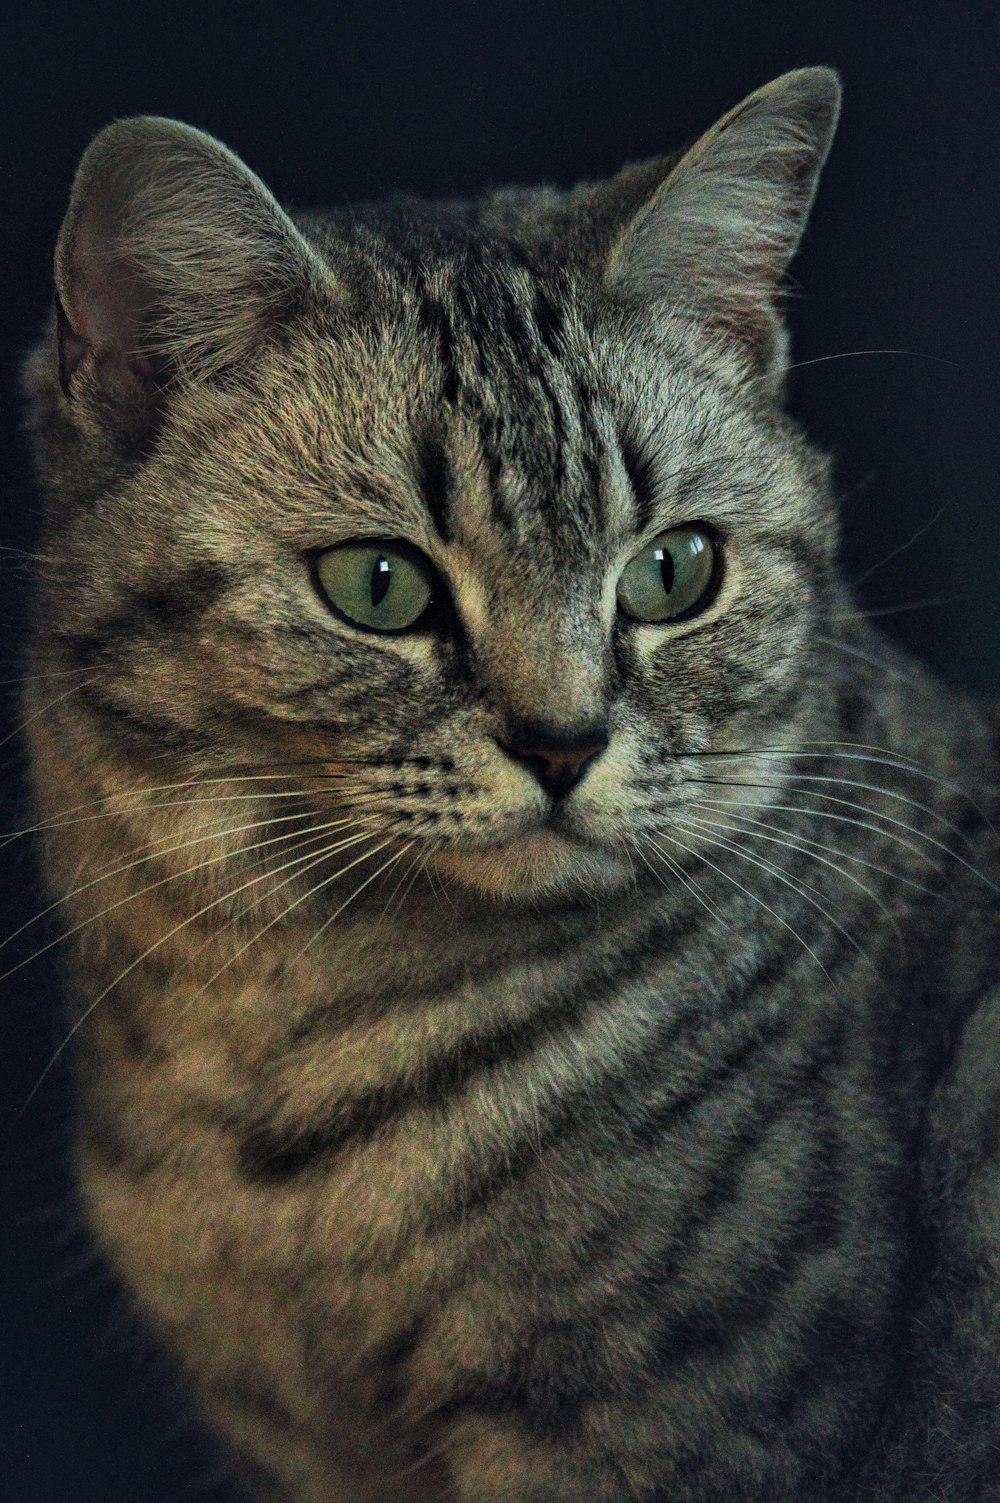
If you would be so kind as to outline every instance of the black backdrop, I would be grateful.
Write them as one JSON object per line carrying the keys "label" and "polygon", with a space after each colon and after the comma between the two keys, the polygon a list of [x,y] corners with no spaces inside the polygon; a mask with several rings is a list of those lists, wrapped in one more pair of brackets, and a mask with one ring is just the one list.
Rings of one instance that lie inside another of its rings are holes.
{"label": "black backdrop", "polygon": [[[789,67],[825,61],[843,72],[846,110],[806,245],[795,267],[793,408],[836,457],[848,531],[844,558],[868,608],[885,613],[884,626],[952,681],[988,691],[1000,683],[996,583],[1000,577],[1000,536],[992,500],[997,469],[997,86],[1000,28],[995,5],[887,0],[862,5],[584,0],[277,6],[266,11],[208,0],[199,8],[136,5],[26,6],[0,37],[0,357],[4,544],[30,549],[33,517],[15,395],[17,366],[47,306],[51,249],[75,162],[91,134],[110,118],[140,111],[174,115],[212,131],[240,152],[286,202],[303,205],[403,190],[462,195],[489,184],[596,176],[689,139],[749,90]],[[78,1230],[64,1162],[65,1068],[54,1068],[24,1107],[60,1037],[47,955],[3,981],[0,1048],[0,1500],[25,1503],[174,1503],[213,1496],[210,1450],[172,1400],[158,1362],[142,1343]],[[0,850],[7,930],[40,907],[24,841]],[[5,554],[5,680],[16,677],[23,555]],[[13,741],[4,747],[4,787],[12,829],[18,824],[18,759]],[[16,685],[4,684],[9,722],[16,721]],[[22,960],[31,948],[21,941],[0,954]]]}

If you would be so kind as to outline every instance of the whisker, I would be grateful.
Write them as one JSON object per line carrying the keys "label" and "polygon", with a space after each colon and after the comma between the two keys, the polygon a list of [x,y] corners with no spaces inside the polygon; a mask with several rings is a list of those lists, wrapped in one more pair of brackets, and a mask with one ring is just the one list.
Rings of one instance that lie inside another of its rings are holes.
{"label": "whisker", "polygon": [[[795,831],[789,831],[779,824],[734,812],[733,818],[740,820],[740,829],[747,825],[766,831],[773,831],[771,838],[782,837],[782,844],[786,840],[791,841],[804,851],[822,851],[864,867],[890,879],[911,886],[916,890],[930,895],[932,890],[903,873],[893,870],[851,851],[810,838]],[[713,810],[726,808],[725,802],[720,800],[705,800],[704,805]],[[769,804],[760,812],[773,812],[777,807]],[[850,880],[856,880],[847,873],[841,873]],[[694,807],[698,809],[704,806],[700,803]]]}
{"label": "whisker", "polygon": [[455,905],[448,890],[449,878],[431,866],[430,861],[436,847],[431,845],[422,864],[422,869],[425,873],[429,884],[449,905],[456,913]]}
{"label": "whisker", "polygon": [[629,865],[633,889],[637,887],[639,879],[631,846],[624,834],[618,834],[615,843],[615,851],[620,851],[627,861]]}
{"label": "whisker", "polygon": [[25,717],[6,735],[0,738],[0,747],[4,746],[17,737],[30,725],[48,713],[98,676],[92,672],[90,678],[84,680],[79,684],[74,684],[57,696]]}
{"label": "whisker", "polygon": [[[700,886],[690,874],[686,873],[680,864],[659,846],[651,836],[644,834],[641,838],[643,843],[651,847],[659,858],[666,864],[669,872],[682,883],[685,887],[710,914],[728,930],[732,929],[731,925],[702,891]],[[651,865],[644,853],[637,843],[636,853],[661,884],[665,885],[662,878]]]}
{"label": "whisker", "polygon": [[[685,821],[677,820],[676,824],[683,831],[728,851],[776,878],[808,903],[835,929],[846,939],[873,970],[877,969],[860,944],[818,900],[809,894],[819,892],[811,883],[793,878],[786,872],[771,862],[747,852],[737,843],[716,835],[709,835],[697,826],[693,827]],[[699,821],[703,827],[707,822]]]}
{"label": "whisker", "polygon": [[[957,851],[929,833],[896,818],[855,801],[809,789],[800,790],[785,784],[761,783],[742,780],[704,779],[688,778],[687,782],[709,786],[753,788],[776,791],[787,794],[801,792],[802,796],[828,801],[855,809],[860,809],[877,819],[886,821],[908,831],[941,851],[949,858],[962,865],[994,892],[1000,892],[996,884]],[[958,830],[954,831],[968,843],[968,839]],[[945,826],[954,829],[945,819]],[[860,783],[848,786],[868,786]],[[833,782],[839,785],[839,780],[828,779]]]}
{"label": "whisker", "polygon": [[917,529],[914,533],[871,566],[863,573],[852,581],[852,587],[856,588],[867,581],[892,560],[909,548],[940,522],[948,509],[941,505],[930,519]]}
{"label": "whisker", "polygon": [[938,810],[894,789],[871,784],[863,781],[820,774],[797,773],[794,780],[796,784],[813,783],[830,784],[842,788],[852,788],[872,793],[878,796],[900,802],[936,820],[952,833],[967,844],[971,843],[969,838],[965,833]]}
{"label": "whisker", "polygon": [[[376,927],[389,917],[397,917],[418,875],[421,853],[418,849],[416,854],[390,894]],[[394,910],[392,905],[396,899],[398,893],[401,894]],[[406,883],[404,890],[400,893],[400,888]]]}
{"label": "whisker", "polygon": [[[101,883],[142,865],[206,842],[291,821],[309,819],[309,810],[222,829],[217,821],[206,833],[170,845],[165,843],[174,837],[167,836],[125,853],[133,856],[137,850],[146,853],[116,867],[105,865],[96,876],[61,895],[0,941],[0,951],[21,934],[60,907]],[[267,840],[236,848],[210,860],[170,875],[162,881],[191,874],[212,863],[243,854],[248,854],[274,842]],[[161,885],[161,880],[149,887],[143,888],[131,896],[139,897]],[[274,837],[274,841],[293,838],[296,831]],[[112,909],[107,909],[94,917],[103,917]]]}
{"label": "whisker", "polygon": [[[311,860],[317,863],[344,845],[356,844],[363,836],[349,837],[331,847],[324,843],[317,852],[316,842],[326,842],[328,838],[327,827],[321,826],[302,833],[291,832],[288,837],[290,843],[279,853],[283,857],[290,853],[300,853],[276,867],[270,862],[271,852],[253,855],[260,851],[262,843],[247,848],[245,853],[251,858],[247,863],[247,870],[259,872],[259,882],[292,869],[292,875],[268,890],[261,892],[251,901],[245,904],[217,928],[211,930],[202,941],[187,952],[185,959],[192,965],[209,946],[218,944],[223,935],[246,919],[249,914],[268,900],[269,892],[277,890],[288,882],[295,880],[296,871],[309,870],[307,863]],[[236,895],[232,889],[228,896]]]}
{"label": "whisker", "polygon": [[[921,763],[888,747],[873,743],[849,741],[832,738],[813,738],[790,744],[761,744],[750,746],[684,751],[677,754],[678,758],[688,756],[709,758],[733,756],[785,754],[792,757],[809,755],[822,756],[831,755],[839,749],[847,752],[873,752],[895,760],[902,769],[924,771],[933,776]],[[819,748],[815,753],[810,753],[808,748]]]}
{"label": "whisker", "polygon": [[960,363],[950,359],[925,352],[893,348],[876,348],[843,352],[822,357],[817,357],[791,364],[788,368],[789,372],[822,363],[866,356],[877,356],[881,355],[902,356],[946,364],[955,368],[961,368]]}
{"label": "whisker", "polygon": [[961,595],[929,597],[900,604],[870,609],[838,612],[838,619],[850,621],[868,621],[925,609],[952,607],[963,603],[969,597]]}
{"label": "whisker", "polygon": [[[806,741],[796,746],[779,745],[683,753],[679,757],[690,756],[699,759],[737,759],[750,756],[778,756],[796,760],[844,760],[861,762],[905,772],[953,792],[964,798],[975,808],[970,795],[964,787],[939,775],[918,761],[886,748],[870,744],[835,741]],[[896,796],[891,789],[874,789],[889,796]],[[807,750],[811,747],[818,747],[816,751]]]}
{"label": "whisker", "polygon": [[[385,871],[389,869],[416,844],[416,840],[411,840],[366,878],[335,911],[322,922],[307,941],[292,958],[291,963],[295,963],[312,945],[343,913],[352,902]],[[319,890],[337,880],[342,873],[338,873],[319,885]],[[374,856],[390,842],[385,842],[369,854]]]}
{"label": "whisker", "polygon": [[[91,925],[105,918],[118,909],[173,881],[178,880],[240,855],[248,855],[265,847],[296,838],[301,832],[291,831],[245,847],[233,849],[194,864],[177,872],[171,873],[126,895],[67,929],[0,975],[2,981]],[[28,928],[64,903],[93,886],[119,873],[113,872],[104,874],[80,886],[73,892],[59,898],[0,942],[0,950],[10,943]],[[316,837],[327,829],[340,828],[357,822],[347,816],[314,828],[304,839]],[[151,856],[124,866],[120,871],[124,871],[170,852],[154,852]],[[183,842],[177,849],[197,842]]]}
{"label": "whisker", "polygon": [[[735,835],[742,835],[807,855],[812,860],[827,867],[852,884],[867,896],[883,915],[896,934],[902,945],[902,936],[896,919],[880,899],[875,891],[854,874],[846,870],[828,857],[817,853],[817,849],[832,849],[844,859],[852,859],[849,854],[830,847],[822,847],[816,842],[809,841],[802,843],[795,839],[785,837],[783,832],[776,834],[763,832],[777,828],[761,821],[747,820],[742,816],[735,816],[742,821],[739,825],[711,818],[688,817],[696,820],[701,828],[728,830]],[[762,829],[745,829],[747,823],[754,825],[762,825]],[[868,862],[861,861],[862,865],[871,866]]]}
{"label": "whisker", "polygon": [[[927,853],[920,846],[891,830],[866,820],[804,805],[781,804],[769,802],[762,806],[754,801],[741,799],[699,799],[697,806],[716,807],[722,810],[734,810],[745,808],[761,812],[777,812],[806,815],[811,819],[822,819],[868,830],[899,845],[917,856],[923,864],[928,860]],[[803,791],[802,798],[820,798],[825,796]],[[924,838],[922,832],[898,821],[903,827]],[[931,869],[940,874],[943,869],[940,864],[933,864]],[[900,880],[913,881],[898,874],[885,871],[887,875],[898,876]],[[887,819],[891,818],[871,810],[875,818]],[[853,805],[848,801],[841,801],[864,811],[865,805]],[[794,794],[798,791],[793,788],[789,792]]]}
{"label": "whisker", "polygon": [[[235,963],[276,925],[286,920],[290,914],[304,902],[365,861],[371,859],[392,842],[387,839],[372,850],[365,852],[297,897],[239,947],[195,992],[175,1019],[171,1032],[173,1032],[190,1010],[221,977]],[[268,890],[263,901],[271,899],[277,891],[300,878],[342,847],[336,846],[319,854],[297,871]],[[311,942],[311,940],[293,958],[294,962]],[[362,835],[355,838],[352,843],[358,843],[366,837]],[[231,927],[231,921],[223,929]],[[344,904],[336,913],[343,911]]]}
{"label": "whisker", "polygon": [[[15,839],[115,817],[171,808],[185,808],[202,804],[285,799],[307,799],[314,796],[324,796],[331,792],[354,804],[389,799],[388,793],[376,787],[348,787],[342,783],[334,789],[257,790],[251,793],[221,793],[200,797],[142,801],[143,792],[171,791],[191,786],[189,781],[129,792],[109,794],[62,812],[33,826],[28,826],[7,834],[0,842],[0,850]],[[232,781],[288,781],[287,774],[260,774],[232,779],[228,777],[204,780],[209,783],[228,783]],[[95,813],[69,819],[78,809],[93,808],[95,804],[109,804],[127,797],[138,801],[130,806],[122,807],[118,804]]]}
{"label": "whisker", "polygon": [[[30,673],[7,679],[0,680],[0,686],[31,683],[52,678],[74,676],[86,673],[93,673],[93,669],[89,667],[77,667],[77,668]],[[16,658],[8,661],[12,665]]]}
{"label": "whisker", "polygon": [[[274,874],[269,871],[255,877],[217,897],[177,924],[148,947],[117,975],[88,1005],[74,1023],[50,1058],[14,1120],[19,1121],[43,1083],[79,1030],[109,993],[160,947],[188,926],[248,888]],[[325,850],[318,856],[301,856],[277,869],[279,873],[290,865],[295,865],[311,861],[314,865],[337,851],[368,838],[366,833],[349,837]]]}
{"label": "whisker", "polygon": [[835,991],[839,994],[840,989],[815,951],[790,923],[760,897],[737,880],[731,873],[710,860],[703,852],[685,844],[674,835],[665,830],[659,831],[660,836],[706,865],[735,887],[753,902],[770,914],[786,931],[792,935],[814,962]]}
{"label": "whisker", "polygon": [[842,652],[848,656],[863,662],[881,672],[891,674],[909,682],[909,668],[895,664],[885,659],[881,659],[855,646],[834,639],[818,636],[814,640],[819,645]]}

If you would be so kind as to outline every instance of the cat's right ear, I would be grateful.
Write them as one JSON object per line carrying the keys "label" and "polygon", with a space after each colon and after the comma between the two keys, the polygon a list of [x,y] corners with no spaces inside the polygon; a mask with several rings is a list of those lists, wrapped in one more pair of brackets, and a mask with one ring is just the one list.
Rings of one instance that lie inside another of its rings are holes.
{"label": "cat's right ear", "polygon": [[329,272],[264,185],[232,152],[207,134],[167,118],[139,117],[114,123],[96,137],[81,160],[57,244],[55,266],[60,383],[68,398],[97,401],[112,418],[137,432],[151,427],[172,385],[195,382],[245,362],[273,328],[291,319],[308,301],[329,292]]}

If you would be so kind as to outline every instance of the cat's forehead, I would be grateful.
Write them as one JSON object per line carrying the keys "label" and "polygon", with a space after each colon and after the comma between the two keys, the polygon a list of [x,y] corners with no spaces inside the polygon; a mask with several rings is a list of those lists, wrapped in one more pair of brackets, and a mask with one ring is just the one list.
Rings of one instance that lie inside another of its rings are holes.
{"label": "cat's forehead", "polygon": [[[178,423],[209,439],[190,467],[212,481],[212,494],[238,494],[241,512],[255,514],[262,526],[318,548],[362,537],[400,538],[435,556],[463,554],[477,574],[513,588],[524,578],[600,575],[653,526],[689,522],[692,485],[705,464],[745,493],[761,435],[758,425],[744,426],[732,394],[707,377],[682,328],[672,335],[669,320],[642,321],[605,294],[582,264],[558,264],[536,235],[534,243],[496,228],[429,216],[394,236],[378,220],[325,231],[322,248],[345,294],[338,307],[302,321],[281,346],[261,356],[252,404],[240,392],[212,394],[220,422],[206,425],[206,398]],[[725,504],[726,486],[714,485],[712,505]]]}
{"label": "cat's forehead", "polygon": [[[708,463],[718,475],[720,452],[733,472],[753,464],[754,434],[738,442],[728,432],[733,414],[713,415],[704,382],[694,380],[682,355],[673,360],[589,316],[570,291],[502,258],[483,256],[466,280],[452,257],[442,258],[331,326],[308,326],[262,369],[253,403],[236,391],[213,394],[213,422],[202,396],[175,429],[194,508],[224,528],[219,496],[236,498],[242,516],[316,548],[359,537],[401,538],[432,554],[463,554],[490,578],[604,571],[610,556],[656,525],[688,520],[686,501],[672,511],[672,498]],[[653,456],[664,484],[654,485],[648,460]]]}
{"label": "cat's forehead", "polygon": [[407,536],[418,544],[433,540],[495,553],[524,552],[537,559],[539,547],[582,556],[629,518],[615,518],[616,504],[624,492],[614,409],[621,396],[572,290],[480,240],[411,259],[404,269],[379,247],[380,288],[371,287],[372,270],[363,266],[339,320],[307,326],[261,378],[255,412],[242,414],[234,403],[227,420],[248,428],[243,438],[219,438],[228,453],[249,454],[259,476],[260,440],[249,431],[257,426],[270,454],[263,475],[284,478],[290,495],[296,491],[295,470],[305,468],[302,509],[322,512],[350,532]]}

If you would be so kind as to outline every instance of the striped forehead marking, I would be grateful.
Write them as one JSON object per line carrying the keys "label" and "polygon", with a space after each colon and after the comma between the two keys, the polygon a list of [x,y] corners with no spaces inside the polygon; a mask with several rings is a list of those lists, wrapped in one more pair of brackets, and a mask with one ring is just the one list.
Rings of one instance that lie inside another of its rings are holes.
{"label": "striped forehead marking", "polygon": [[467,484],[451,454],[449,411],[475,424],[479,465],[485,478],[492,519],[498,529],[524,540],[543,532],[577,546],[597,541],[607,524],[608,501],[616,528],[640,529],[647,524],[652,505],[651,483],[634,446],[624,453],[611,429],[597,371],[588,371],[585,357],[569,348],[568,321],[554,293],[542,286],[522,261],[511,265],[479,248],[432,270],[422,266],[414,270],[416,318],[438,367],[441,422],[418,439],[421,489],[435,533],[447,544],[456,536],[456,505]]}

